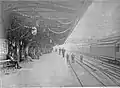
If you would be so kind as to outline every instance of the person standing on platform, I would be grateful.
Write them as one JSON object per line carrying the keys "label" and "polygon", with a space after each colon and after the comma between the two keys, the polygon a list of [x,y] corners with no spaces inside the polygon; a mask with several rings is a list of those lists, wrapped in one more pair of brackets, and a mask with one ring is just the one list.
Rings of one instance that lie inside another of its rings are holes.
{"label": "person standing on platform", "polygon": [[55,52],[57,52],[57,48],[55,48]]}
{"label": "person standing on platform", "polygon": [[63,47],[62,52],[63,57],[65,57],[65,51],[66,51]]}
{"label": "person standing on platform", "polygon": [[66,55],[67,63],[69,63],[69,54],[67,53]]}
{"label": "person standing on platform", "polygon": [[83,62],[83,55],[80,55],[80,61]]}
{"label": "person standing on platform", "polygon": [[60,55],[60,49],[59,47],[58,52]]}
{"label": "person standing on platform", "polygon": [[72,63],[76,62],[75,61],[75,55],[72,53],[71,55]]}
{"label": "person standing on platform", "polygon": [[59,48],[59,56],[61,53],[61,48]]}

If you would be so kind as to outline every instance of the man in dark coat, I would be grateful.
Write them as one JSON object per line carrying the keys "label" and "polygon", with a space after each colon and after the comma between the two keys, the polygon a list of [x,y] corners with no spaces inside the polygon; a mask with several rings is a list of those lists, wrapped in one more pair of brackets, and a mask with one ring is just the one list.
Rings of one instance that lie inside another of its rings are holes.
{"label": "man in dark coat", "polygon": [[80,61],[83,62],[83,55],[80,55]]}
{"label": "man in dark coat", "polygon": [[62,52],[63,57],[65,57],[65,51],[66,51],[63,47]]}
{"label": "man in dark coat", "polygon": [[59,48],[59,56],[61,53],[61,48]]}
{"label": "man in dark coat", "polygon": [[75,57],[75,56],[72,52],[71,56],[72,62],[73,64],[75,60],[74,61]]}
{"label": "man in dark coat", "polygon": [[67,63],[69,63],[69,54],[67,53],[66,55]]}
{"label": "man in dark coat", "polygon": [[57,48],[56,47],[55,52],[57,52]]}

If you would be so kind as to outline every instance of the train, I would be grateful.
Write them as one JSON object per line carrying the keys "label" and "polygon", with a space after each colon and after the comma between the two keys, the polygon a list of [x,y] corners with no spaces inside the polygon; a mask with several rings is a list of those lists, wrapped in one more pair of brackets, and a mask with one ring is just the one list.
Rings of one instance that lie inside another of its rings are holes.
{"label": "train", "polygon": [[96,43],[88,43],[81,45],[77,45],[77,51],[81,52],[80,53],[88,55],[96,58],[103,59],[104,61],[108,61],[108,62],[116,64],[120,64],[120,39],[118,38],[119,39],[114,39],[108,40],[107,38],[107,41],[100,41]]}

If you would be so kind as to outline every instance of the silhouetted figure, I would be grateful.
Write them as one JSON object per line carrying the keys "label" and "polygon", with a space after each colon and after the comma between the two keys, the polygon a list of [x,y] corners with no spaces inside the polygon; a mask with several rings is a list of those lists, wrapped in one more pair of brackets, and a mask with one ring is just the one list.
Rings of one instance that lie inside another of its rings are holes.
{"label": "silhouetted figure", "polygon": [[69,62],[69,56],[68,52],[66,56],[67,62],[68,64]]}
{"label": "silhouetted figure", "polygon": [[62,52],[63,57],[65,57],[65,51],[66,51],[63,47]]}
{"label": "silhouetted figure", "polygon": [[61,48],[59,48],[59,56],[61,53]]}
{"label": "silhouetted figure", "polygon": [[57,52],[57,48],[56,47],[55,52]]}
{"label": "silhouetted figure", "polygon": [[80,55],[80,61],[83,62],[83,55]]}
{"label": "silhouetted figure", "polygon": [[75,60],[75,56],[72,52],[71,56],[72,62],[73,63],[75,62],[74,58]]}
{"label": "silhouetted figure", "polygon": [[60,47],[59,49],[59,56],[60,54]]}

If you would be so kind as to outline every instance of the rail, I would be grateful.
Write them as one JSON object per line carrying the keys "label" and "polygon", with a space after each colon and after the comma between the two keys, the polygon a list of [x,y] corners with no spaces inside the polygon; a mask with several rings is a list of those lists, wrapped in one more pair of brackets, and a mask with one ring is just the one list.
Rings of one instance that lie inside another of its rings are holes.
{"label": "rail", "polygon": [[88,72],[99,82],[104,86],[107,86],[100,80],[98,80],[100,79],[93,74],[85,67],[86,65],[88,67],[92,70],[94,71],[95,69],[84,63],[83,64],[85,65],[84,67],[78,60],[77,58],[76,63],[78,64],[82,67]]}
{"label": "rail", "polygon": [[[80,63],[80,62],[77,57],[75,58],[76,59],[76,63],[83,67],[85,70],[88,71],[93,77],[95,77],[101,84],[105,86],[105,84],[101,80],[99,80],[99,78],[97,78],[96,76],[90,72],[86,67],[90,68],[92,71],[95,71],[96,69],[99,69],[100,71],[103,72],[104,75],[105,75],[113,81],[117,86],[120,86],[119,83],[115,79],[111,78],[111,76],[113,77],[119,79],[119,75],[114,74],[107,71],[87,61],[85,61],[86,62]],[[87,62],[88,64],[84,63]],[[86,65],[84,66],[84,65]],[[87,66],[85,67],[85,66]],[[110,76],[110,75],[112,75]]]}
{"label": "rail", "polygon": [[[116,79],[120,80],[119,76],[120,78],[120,75],[118,75],[109,71],[102,68],[91,63],[87,61],[84,62],[86,62],[91,66],[96,67],[94,68],[98,69],[102,72],[108,75],[110,76],[108,77],[112,77]],[[113,83],[114,81],[119,87],[120,85],[117,81],[116,81],[114,79]]]}
{"label": "rail", "polygon": [[[114,62],[118,64],[116,65],[120,65],[120,58],[116,57],[116,61],[114,57],[107,56],[101,55],[92,55],[94,54],[80,52],[80,54],[81,54],[92,57],[96,59],[96,58],[100,60],[100,59],[105,61],[106,59],[107,61],[110,60]],[[110,62],[111,61],[109,61],[109,62]]]}
{"label": "rail", "polygon": [[70,63],[69,61],[69,64],[75,75],[81,86],[83,87],[83,85],[77,74],[75,70]]}

